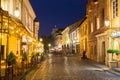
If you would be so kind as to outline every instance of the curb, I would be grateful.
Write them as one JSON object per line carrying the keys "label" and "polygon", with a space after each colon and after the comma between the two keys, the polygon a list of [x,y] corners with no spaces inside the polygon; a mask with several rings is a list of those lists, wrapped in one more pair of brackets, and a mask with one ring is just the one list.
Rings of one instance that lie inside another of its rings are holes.
{"label": "curb", "polygon": [[113,70],[120,73],[120,68],[114,68]]}

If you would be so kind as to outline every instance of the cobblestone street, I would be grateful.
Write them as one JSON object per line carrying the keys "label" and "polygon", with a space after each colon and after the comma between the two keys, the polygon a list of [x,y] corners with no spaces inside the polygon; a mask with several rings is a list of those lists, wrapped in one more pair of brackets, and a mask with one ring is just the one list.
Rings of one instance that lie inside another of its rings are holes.
{"label": "cobblestone street", "polygon": [[80,60],[80,58],[78,57],[73,56],[75,57],[56,56],[48,56],[50,57],[46,57],[48,58],[43,62],[42,63],[37,70],[33,73],[28,74],[27,79],[28,80],[120,80],[120,74],[116,72],[112,71],[107,68],[108,69],[99,68],[101,67],[95,66],[98,64],[88,60]]}

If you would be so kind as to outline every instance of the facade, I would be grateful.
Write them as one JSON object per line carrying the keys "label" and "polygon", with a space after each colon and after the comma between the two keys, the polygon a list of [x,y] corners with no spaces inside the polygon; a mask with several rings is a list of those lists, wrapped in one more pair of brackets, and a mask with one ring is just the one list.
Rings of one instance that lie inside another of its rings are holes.
{"label": "facade", "polygon": [[0,29],[0,52],[1,60],[4,61],[9,53],[12,51],[17,57],[17,61],[20,62],[21,60],[21,55],[23,52],[24,50],[29,56],[34,50],[35,52],[35,45],[39,43],[38,40],[38,35],[39,23],[38,21],[34,21],[36,17],[36,16],[29,1],[30,0],[0,0],[1,1],[0,4],[1,2],[0,9],[0,19],[1,21],[0,26],[1,24]]}
{"label": "facade", "polygon": [[39,21],[35,19],[34,21],[33,28],[34,26],[33,31],[33,37],[35,42],[33,44],[33,52],[44,52],[44,45],[42,41],[43,41],[43,39],[39,39],[38,37],[38,33],[40,22]]}
{"label": "facade", "polygon": [[[89,26],[88,29],[88,35],[89,33],[88,38],[88,50],[90,55],[90,59],[95,60],[93,61],[99,62],[105,64],[105,58],[106,52],[105,48],[106,50],[105,44],[106,46],[106,35],[103,33],[106,32],[106,26],[104,25],[105,9],[105,4],[106,4],[104,0],[90,0],[88,1],[87,10],[88,26]],[[99,35],[99,39],[98,37]]]}
{"label": "facade", "polygon": [[61,51],[62,49],[62,31],[65,29],[60,29],[55,26],[55,28],[53,28],[52,33],[51,32],[54,42],[54,49],[57,51]]}
{"label": "facade", "polygon": [[56,46],[55,45],[56,50],[61,51],[62,49],[62,33],[63,29],[58,29],[58,31],[56,33],[55,44]]}
{"label": "facade", "polygon": [[70,50],[72,50],[73,55],[74,53],[79,54],[80,52],[80,41],[79,43],[80,39],[79,30],[80,23],[81,25],[81,20],[78,20],[78,21],[70,25],[69,24],[70,32],[69,30],[70,42]]}
{"label": "facade", "polygon": [[90,58],[90,54],[88,54],[88,22],[87,17],[84,17],[82,22],[80,26],[79,32],[80,36],[80,55],[83,55],[83,51],[86,51],[86,54],[87,58]]}
{"label": "facade", "polygon": [[[107,38],[108,40],[107,45],[107,49],[110,48],[108,49],[112,48],[115,49],[120,50],[120,37],[119,39],[120,33],[119,35],[120,31],[120,13],[119,15],[120,11],[120,1],[118,0],[107,0],[106,5],[106,10],[105,11],[106,15],[105,13],[105,18],[109,20],[109,24],[108,27],[107,25],[108,29],[106,33],[107,33]],[[118,66],[116,67],[120,67],[120,55],[118,55],[114,54],[113,59],[117,61],[118,62]],[[110,62],[110,55],[107,54],[107,58],[109,59]]]}
{"label": "facade", "polygon": [[69,27],[66,27],[62,32],[62,49],[64,53],[65,54],[70,53],[70,42],[69,31]]}
{"label": "facade", "polygon": [[57,33],[56,35],[56,33],[58,30],[59,29],[55,26],[52,30],[51,34],[54,41],[53,42],[54,49],[56,45],[55,43],[57,42],[55,42]]}
{"label": "facade", "polygon": [[[104,64],[109,65],[109,61],[111,61],[111,55],[107,53],[107,50],[113,48],[111,49],[115,49],[120,50],[119,41],[119,37],[120,23],[119,18],[120,20],[120,15],[118,14],[120,11],[119,6],[120,8],[120,1],[116,0],[89,0],[88,2],[87,9],[88,25],[89,26],[88,31],[88,45],[89,51],[88,51],[90,55],[90,59],[91,59],[97,62]],[[115,53],[113,57],[118,63],[118,67],[120,67],[120,61],[119,63],[120,55],[117,56]],[[106,21],[108,24],[107,26],[107,24],[105,25]]]}

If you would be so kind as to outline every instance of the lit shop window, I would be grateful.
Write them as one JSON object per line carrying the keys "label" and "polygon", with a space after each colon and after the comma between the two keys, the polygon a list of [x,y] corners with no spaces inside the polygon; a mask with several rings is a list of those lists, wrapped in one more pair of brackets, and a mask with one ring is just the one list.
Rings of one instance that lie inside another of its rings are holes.
{"label": "lit shop window", "polygon": [[93,23],[91,23],[91,32],[93,32]]}
{"label": "lit shop window", "polygon": [[100,27],[100,22],[98,17],[97,19],[97,29],[101,28]]}

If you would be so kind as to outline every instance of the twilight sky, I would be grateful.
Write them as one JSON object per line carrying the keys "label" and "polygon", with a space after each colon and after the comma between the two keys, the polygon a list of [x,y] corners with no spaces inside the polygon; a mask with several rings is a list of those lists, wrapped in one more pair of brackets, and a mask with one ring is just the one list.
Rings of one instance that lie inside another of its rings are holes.
{"label": "twilight sky", "polygon": [[75,22],[80,19],[84,16],[85,16],[86,12],[85,13],[86,9],[86,6],[87,0],[30,0],[31,3],[34,10],[36,14],[37,18],[40,22],[39,36],[44,35],[50,35],[52,30],[52,27],[53,29],[55,25],[59,28],[64,28],[69,25]]}

